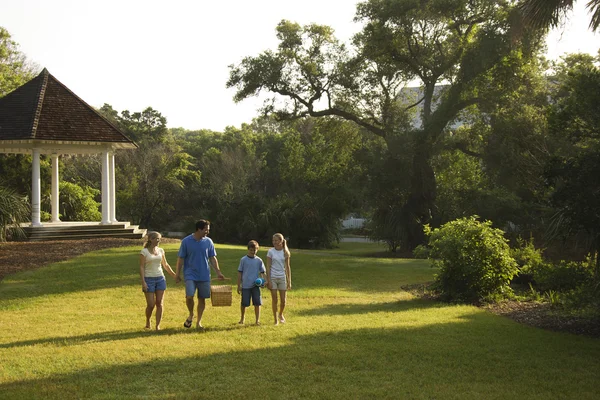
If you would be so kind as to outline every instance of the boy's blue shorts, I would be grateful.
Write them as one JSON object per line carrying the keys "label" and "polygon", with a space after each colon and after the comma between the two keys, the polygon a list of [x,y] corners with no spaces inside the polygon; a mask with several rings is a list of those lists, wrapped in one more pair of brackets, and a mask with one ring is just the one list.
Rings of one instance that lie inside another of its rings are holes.
{"label": "boy's blue shorts", "polygon": [[199,295],[196,297],[205,299],[210,298],[210,281],[205,281],[185,280],[186,297],[193,297],[197,290]]}
{"label": "boy's blue shorts", "polygon": [[158,277],[144,277],[144,279],[148,287],[147,293],[153,293],[157,290],[165,291],[166,289],[166,281],[164,276],[160,276]]}
{"label": "boy's blue shorts", "polygon": [[255,306],[262,306],[261,292],[259,287],[255,286],[256,287],[248,288],[249,289],[242,288],[242,296],[241,305],[244,307],[248,307],[250,304],[250,298],[252,298],[252,304]]}

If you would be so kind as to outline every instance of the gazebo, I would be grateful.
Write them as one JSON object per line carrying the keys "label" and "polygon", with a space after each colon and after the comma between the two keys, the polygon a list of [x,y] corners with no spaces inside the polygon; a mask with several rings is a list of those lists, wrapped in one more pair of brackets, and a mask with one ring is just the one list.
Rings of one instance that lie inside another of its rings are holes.
{"label": "gazebo", "polygon": [[41,191],[40,170],[40,155],[50,155],[52,163],[51,186],[51,222],[49,226],[67,225],[59,220],[59,156],[66,154],[101,154],[102,164],[101,210],[102,220],[95,225],[111,225],[118,224],[115,212],[115,151],[122,149],[134,149],[138,146],[115,126],[60,82],[44,68],[39,75],[0,99],[0,153],[9,154],[32,154],[31,226],[34,230],[43,226],[40,216]]}

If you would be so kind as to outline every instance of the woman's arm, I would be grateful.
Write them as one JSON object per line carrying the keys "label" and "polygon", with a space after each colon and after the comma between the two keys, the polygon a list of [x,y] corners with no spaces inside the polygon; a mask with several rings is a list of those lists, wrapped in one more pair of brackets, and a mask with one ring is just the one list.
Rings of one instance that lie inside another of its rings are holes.
{"label": "woman's arm", "polygon": [[287,285],[286,285],[288,290],[291,289],[292,285],[291,280],[292,279],[291,274],[290,257],[288,256],[286,257],[285,258],[285,269],[286,279]]}
{"label": "woman's arm", "polygon": [[146,292],[148,288],[144,278],[145,274],[145,267],[144,269],[145,263],[145,256],[142,254],[141,253],[139,258],[140,268],[140,274],[142,285],[142,289],[145,293]]}
{"label": "woman's arm", "polygon": [[272,261],[271,257],[267,256],[266,271],[266,284],[269,289],[271,289],[270,274],[271,267],[272,263]]}
{"label": "woman's arm", "polygon": [[170,275],[174,278],[176,277],[175,273],[171,267],[168,263],[166,259],[165,253],[163,249],[161,249],[162,254],[162,258],[161,263],[164,269],[165,268],[169,274]]}

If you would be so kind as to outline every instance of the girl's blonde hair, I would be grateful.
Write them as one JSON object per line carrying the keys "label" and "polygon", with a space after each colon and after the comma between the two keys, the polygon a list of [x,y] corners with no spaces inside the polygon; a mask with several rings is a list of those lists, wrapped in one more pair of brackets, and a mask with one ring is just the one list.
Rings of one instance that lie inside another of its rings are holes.
{"label": "girl's blonde hair", "polygon": [[288,258],[292,255],[291,254],[287,245],[287,242],[283,235],[281,233],[277,233],[273,235],[273,238],[277,238],[282,241],[284,253],[286,258]]}
{"label": "girl's blonde hair", "polygon": [[144,248],[149,248],[151,241],[152,240],[158,237],[162,237],[160,233],[155,231],[152,231],[147,233],[147,240],[145,244],[144,243]]}

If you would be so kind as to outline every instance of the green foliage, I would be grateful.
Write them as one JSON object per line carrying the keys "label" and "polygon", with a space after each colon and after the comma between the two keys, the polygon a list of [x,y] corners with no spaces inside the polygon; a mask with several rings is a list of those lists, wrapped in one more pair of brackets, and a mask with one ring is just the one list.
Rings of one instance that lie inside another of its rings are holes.
{"label": "green foliage", "polygon": [[83,187],[73,183],[62,181],[59,184],[59,205],[61,212],[61,221],[101,221],[100,204],[95,200],[100,194],[100,190],[85,186]]}
{"label": "green foliage", "polygon": [[557,263],[543,263],[539,265],[532,271],[537,288],[541,291],[547,291],[551,290],[563,292],[576,289],[585,283],[593,281],[594,271],[593,263],[589,259],[586,261],[567,261],[563,260]]}
{"label": "green foliage", "polygon": [[2,97],[28,81],[34,77],[36,72],[37,66],[28,62],[25,55],[20,51],[17,43],[12,40],[9,32],[4,28],[0,26],[0,97]]}
{"label": "green foliage", "polygon": [[529,241],[526,241],[521,238],[518,238],[516,247],[511,248],[511,255],[517,263],[519,271],[519,275],[527,274],[528,275],[533,275],[534,271],[541,267],[544,262],[542,252],[543,250],[535,247],[533,237],[531,237]]}
{"label": "green foliage", "polygon": [[426,233],[429,238],[430,256],[433,261],[433,265],[439,268],[439,272],[436,276],[435,286],[443,299],[451,301],[470,302],[476,302],[494,295],[499,295],[512,292],[509,286],[510,281],[517,271],[516,261],[511,257],[508,243],[501,230],[493,228],[491,221],[481,222],[475,216],[451,221],[438,228],[431,230],[426,226]]}
{"label": "green foliage", "polygon": [[290,240],[290,244],[297,247],[330,247],[338,240],[340,221],[362,196],[359,183],[356,178],[360,167],[355,161],[353,156],[359,149],[358,133],[354,127],[339,120],[329,119],[316,120],[307,118],[295,122],[257,121],[251,125],[243,125],[241,129],[229,128],[222,134],[211,132],[180,133],[178,137],[184,148],[196,158],[197,168],[202,171],[202,181],[198,189],[200,200],[194,205],[214,224],[210,234],[217,240],[236,243],[245,243],[250,239],[269,240],[274,232],[283,232]]}
{"label": "green foliage", "polygon": [[0,242],[6,241],[8,231],[13,236],[19,237],[24,235],[20,225],[20,224],[27,221],[30,216],[30,208],[26,199],[18,194],[13,190],[0,185]]}
{"label": "green foliage", "polygon": [[418,245],[413,251],[413,257],[416,259],[428,259],[430,256],[430,250],[428,246],[424,245]]}
{"label": "green foliage", "polygon": [[574,55],[565,58],[557,67],[555,99],[549,114],[549,128],[555,140],[552,159],[546,163],[545,177],[551,189],[550,201],[560,217],[561,225],[555,232],[568,230],[574,233],[583,233],[587,235],[589,245],[587,250],[595,254],[600,250],[600,181],[597,174],[600,169],[600,119],[597,110],[600,99],[600,70],[593,58]]}

